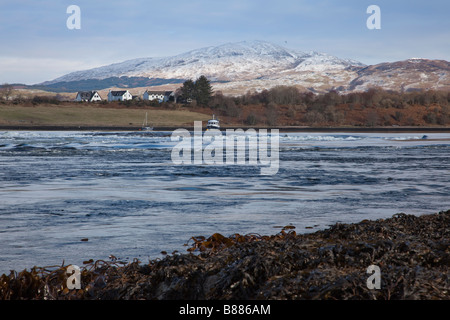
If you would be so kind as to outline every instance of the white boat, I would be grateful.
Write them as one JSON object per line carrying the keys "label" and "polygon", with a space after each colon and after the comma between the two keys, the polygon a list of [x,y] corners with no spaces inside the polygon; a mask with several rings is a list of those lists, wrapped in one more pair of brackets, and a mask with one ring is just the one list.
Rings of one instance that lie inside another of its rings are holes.
{"label": "white boat", "polygon": [[148,113],[146,112],[145,120],[144,120],[142,128],[142,131],[152,131],[153,129],[153,127],[149,126],[148,123]]}
{"label": "white boat", "polygon": [[213,129],[220,129],[220,127],[219,120],[215,119],[215,115],[212,116],[214,117],[210,120],[208,120],[206,129],[208,130]]}

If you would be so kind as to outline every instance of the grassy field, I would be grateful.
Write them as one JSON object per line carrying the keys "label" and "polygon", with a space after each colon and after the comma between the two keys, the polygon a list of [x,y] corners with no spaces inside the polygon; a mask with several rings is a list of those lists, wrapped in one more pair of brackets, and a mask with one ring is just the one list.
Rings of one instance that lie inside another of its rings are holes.
{"label": "grassy field", "polygon": [[[392,130],[415,130],[427,128],[449,132],[450,126],[431,124],[426,121],[428,115],[435,115],[436,122],[442,115],[437,107],[430,108],[426,106],[416,105],[410,106],[406,109],[386,108],[373,108],[353,107],[346,105],[340,105],[333,109],[334,114],[341,116],[335,121],[328,121],[323,117],[322,121],[317,123],[307,120],[308,110],[284,105],[277,106],[274,118],[270,119],[271,115],[264,104],[239,106],[237,115],[232,116],[220,108],[196,107],[177,104],[170,104],[158,106],[138,105],[127,105],[115,102],[94,104],[70,102],[60,102],[59,104],[45,103],[33,104],[30,100],[18,104],[0,101],[0,126],[5,129],[50,130],[58,129],[67,130],[79,129],[94,130],[135,130],[141,128],[147,112],[149,125],[164,130],[183,127],[192,127],[195,121],[202,121],[204,126],[214,113],[220,120],[221,128],[283,128],[291,130],[296,129],[320,128],[328,130],[332,128],[351,129],[359,130],[381,128]],[[250,124],[247,119],[253,114],[256,121]],[[373,118],[374,124],[368,123]]]}
{"label": "grassy field", "polygon": [[10,105],[8,104],[0,105],[0,125],[15,126],[100,126],[141,127],[147,111],[148,115],[148,121],[151,126],[158,127],[173,127],[187,125],[192,126],[194,121],[207,121],[211,116],[207,114],[195,112],[188,110],[165,110],[153,108],[117,108],[99,105],[94,105],[70,103],[71,104],[26,106],[27,105]]}

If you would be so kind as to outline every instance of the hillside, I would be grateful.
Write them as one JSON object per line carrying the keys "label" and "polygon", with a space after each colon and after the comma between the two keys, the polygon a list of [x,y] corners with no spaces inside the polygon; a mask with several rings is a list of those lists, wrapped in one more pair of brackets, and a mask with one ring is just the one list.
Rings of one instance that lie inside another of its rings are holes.
{"label": "hillside", "polygon": [[433,60],[416,58],[390,63],[383,63],[363,68],[357,71],[358,76],[350,82],[349,91],[365,91],[374,87],[378,87],[394,89],[405,91],[424,90],[450,90],[450,62],[442,60]]}

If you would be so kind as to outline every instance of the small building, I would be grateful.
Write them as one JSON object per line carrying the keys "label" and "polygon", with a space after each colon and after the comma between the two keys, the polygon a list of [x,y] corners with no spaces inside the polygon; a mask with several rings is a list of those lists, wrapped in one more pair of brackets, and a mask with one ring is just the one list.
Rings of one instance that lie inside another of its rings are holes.
{"label": "small building", "polygon": [[175,93],[172,91],[152,91],[146,90],[143,95],[143,100],[150,100],[150,101],[154,100],[158,100],[158,102],[163,103],[161,102],[175,101]]}
{"label": "small building", "polygon": [[112,91],[110,90],[108,94],[108,101],[119,101],[132,100],[132,96],[130,92],[128,90],[116,91]]}
{"label": "small building", "polygon": [[76,97],[75,100],[76,101],[93,102],[98,101],[102,101],[102,99],[100,95],[97,91],[81,91],[83,92],[78,92]]}

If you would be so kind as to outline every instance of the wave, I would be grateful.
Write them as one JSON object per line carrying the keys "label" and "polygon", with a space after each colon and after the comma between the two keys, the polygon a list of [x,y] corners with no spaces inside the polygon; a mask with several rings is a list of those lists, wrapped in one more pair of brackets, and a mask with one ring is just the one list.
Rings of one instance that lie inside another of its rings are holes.
{"label": "wave", "polygon": [[[105,132],[29,131],[12,131],[8,132],[0,132],[0,151],[61,150],[126,150],[130,151],[137,150],[165,149],[174,147],[178,142],[172,141],[170,132]],[[286,150],[290,148],[349,148],[372,147],[392,147],[396,148],[413,147],[421,147],[433,145],[450,145],[450,134],[428,134],[426,140],[423,135],[399,134],[357,134],[341,133],[337,134],[323,133],[281,133],[279,136],[280,148]],[[234,139],[234,137],[226,136],[224,132],[225,139]],[[203,141],[205,145],[210,143]]]}
{"label": "wave", "polygon": [[280,136],[280,140],[283,141],[353,141],[362,140],[366,137],[359,136],[347,135],[317,135],[295,136],[291,136],[286,134],[286,135],[281,134]]}

